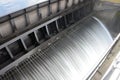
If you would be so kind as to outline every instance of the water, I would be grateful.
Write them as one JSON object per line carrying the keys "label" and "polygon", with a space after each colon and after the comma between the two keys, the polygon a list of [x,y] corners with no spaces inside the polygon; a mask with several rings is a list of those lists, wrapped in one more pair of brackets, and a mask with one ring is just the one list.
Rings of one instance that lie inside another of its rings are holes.
{"label": "water", "polygon": [[71,33],[68,34],[64,37],[53,44],[48,48],[44,51],[42,51],[34,55],[29,59],[21,63],[21,65],[16,67],[16,68],[9,73],[4,75],[5,76],[1,79],[4,80],[82,80],[86,79],[100,61],[105,55],[106,54],[105,52],[110,44],[112,43],[112,39],[109,33],[103,24],[96,18],[91,18],[79,24],[73,29]]}

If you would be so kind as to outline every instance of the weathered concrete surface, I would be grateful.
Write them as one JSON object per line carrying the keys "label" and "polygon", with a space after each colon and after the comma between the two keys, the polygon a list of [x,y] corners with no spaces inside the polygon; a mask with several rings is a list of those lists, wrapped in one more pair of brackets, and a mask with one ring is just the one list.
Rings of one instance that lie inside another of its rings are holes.
{"label": "weathered concrete surface", "polygon": [[108,69],[110,65],[111,65],[113,61],[116,57],[118,53],[120,50],[120,39],[118,42],[111,52],[107,57],[106,59],[100,67],[92,78],[91,80],[101,80],[101,79],[104,75]]}
{"label": "weathered concrete surface", "polygon": [[100,1],[105,1],[113,3],[118,3],[116,4],[120,3],[120,0],[102,0]]}
{"label": "weathered concrete surface", "polygon": [[[113,37],[114,39],[118,34],[119,32],[120,34],[120,21],[119,23],[120,19],[120,10],[118,6],[120,6],[120,0],[103,0],[99,1],[97,4],[96,2],[95,10],[96,14],[95,12],[95,16],[99,18],[107,27],[110,32],[110,33]],[[92,78],[91,80],[101,80],[101,79],[104,75],[108,69],[110,65],[111,65],[113,61],[116,57],[118,53],[120,50],[120,39],[117,44],[113,49],[109,55],[108,55],[106,59],[100,67]],[[106,3],[107,1],[107,5]]]}

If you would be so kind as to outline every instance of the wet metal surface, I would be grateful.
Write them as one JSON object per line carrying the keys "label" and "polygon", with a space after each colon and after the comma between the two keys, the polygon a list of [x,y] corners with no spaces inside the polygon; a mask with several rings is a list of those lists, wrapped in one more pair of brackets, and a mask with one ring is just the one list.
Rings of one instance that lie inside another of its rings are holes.
{"label": "wet metal surface", "polygon": [[107,28],[110,32],[114,39],[116,36],[117,36],[120,31],[120,22],[119,24],[120,16],[120,7],[113,4],[106,4],[103,2],[98,2],[97,4],[96,2],[95,11],[95,15],[105,24]]}
{"label": "wet metal surface", "polygon": [[106,29],[105,27],[98,19],[94,18],[90,18],[74,27],[74,29],[64,37],[53,44],[50,45],[50,47],[43,51],[40,51],[32,56],[31,57],[31,58],[26,60],[16,67],[11,71],[3,76],[2,78],[1,76],[1,80],[82,80],[86,79],[100,61],[105,55],[106,54],[105,52],[110,44],[112,43],[112,39],[109,33]]}
{"label": "wet metal surface", "polygon": [[[120,49],[120,33],[115,39],[112,44],[113,44],[112,48],[110,49],[109,50],[108,55],[102,64],[97,70],[95,74],[91,79],[92,80],[120,80],[116,78],[119,78],[119,68],[118,70],[119,66],[119,57],[120,53],[119,55]],[[117,71],[118,74],[116,74]]]}

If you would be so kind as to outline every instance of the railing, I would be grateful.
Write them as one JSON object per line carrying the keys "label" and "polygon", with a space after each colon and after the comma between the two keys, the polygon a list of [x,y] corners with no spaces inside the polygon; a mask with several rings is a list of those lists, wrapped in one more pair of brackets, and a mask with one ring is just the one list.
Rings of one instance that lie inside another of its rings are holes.
{"label": "railing", "polygon": [[[14,61],[24,55],[31,50],[38,46],[43,42],[49,39],[53,36],[57,34],[62,31],[76,22],[80,20],[84,17],[88,15],[92,12],[93,8],[93,2],[91,1],[87,1],[83,6],[79,6],[79,5],[77,2],[78,6],[74,7],[74,8],[72,11],[71,9],[66,12],[68,13],[65,13],[54,18],[40,25],[29,30],[6,42],[0,45],[0,69],[1,69]],[[3,37],[4,35],[7,36],[7,33],[9,36],[12,33],[17,31],[19,27],[20,28],[21,28],[21,24],[23,29],[28,26],[25,25],[29,25],[33,22],[40,21],[36,19],[39,19],[44,18],[48,16],[49,15],[44,13],[46,6],[40,6],[36,5],[31,7],[20,11],[9,15],[4,18],[0,19],[1,21],[0,27],[1,29],[4,28],[1,32],[6,34],[5,34],[1,36]],[[62,2],[60,1],[70,1],[68,0],[59,0],[58,3],[51,2],[50,3],[49,7],[51,7],[52,14],[48,14],[50,15],[54,15],[54,10],[52,6],[56,4],[56,6],[58,6],[57,4]],[[55,10],[56,11],[55,13],[64,8],[59,8]],[[10,30],[12,31],[5,32],[4,29]],[[42,11],[40,12],[42,13],[38,13],[38,10]],[[8,23],[12,26],[7,26],[9,25],[6,23]],[[60,6],[58,7],[62,7],[64,6]],[[42,16],[45,15],[47,16]],[[12,32],[10,33],[7,32]],[[76,0],[72,0],[74,1]],[[60,5],[62,4],[58,4]],[[66,5],[68,5],[67,3]],[[48,9],[50,8],[46,8]],[[28,17],[29,15],[29,19]],[[43,17],[40,17],[41,16]],[[18,25],[15,25],[16,24]],[[4,26],[1,26],[2,25]],[[6,28],[7,27],[9,28]]]}
{"label": "railing", "polygon": [[16,12],[8,15],[4,17],[0,18],[0,39],[6,38],[7,37],[14,33],[19,32],[17,31],[21,31],[23,30],[30,25],[35,24],[35,23],[40,21],[41,20],[45,19],[45,18],[50,16],[69,8],[74,5],[78,5],[79,3],[84,4],[82,3],[86,3],[90,0],[86,1],[86,0],[81,1],[83,0],[53,0],[43,3],[38,4],[22,10]]}

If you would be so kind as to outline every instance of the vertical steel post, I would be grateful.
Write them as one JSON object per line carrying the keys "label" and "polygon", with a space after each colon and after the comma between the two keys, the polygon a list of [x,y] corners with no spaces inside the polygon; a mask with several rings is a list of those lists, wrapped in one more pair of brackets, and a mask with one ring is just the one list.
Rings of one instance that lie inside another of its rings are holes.
{"label": "vertical steel post", "polygon": [[52,1],[48,0],[48,16],[52,15],[51,14],[51,2]]}
{"label": "vertical steel post", "polygon": [[27,27],[30,23],[29,17],[27,13],[26,9],[24,9],[24,13],[26,24]]}
{"label": "vertical steel post", "polygon": [[8,53],[13,60],[14,57],[12,53],[8,47],[7,45],[6,47],[5,47]]}
{"label": "vertical steel post", "polygon": [[66,0],[65,8],[69,7],[68,6],[68,0]]}
{"label": "vertical steel post", "polygon": [[57,0],[58,5],[57,10],[58,13],[60,10],[60,0]]}
{"label": "vertical steel post", "polygon": [[13,33],[17,30],[14,20],[11,18],[11,15],[9,15],[9,20]]}

